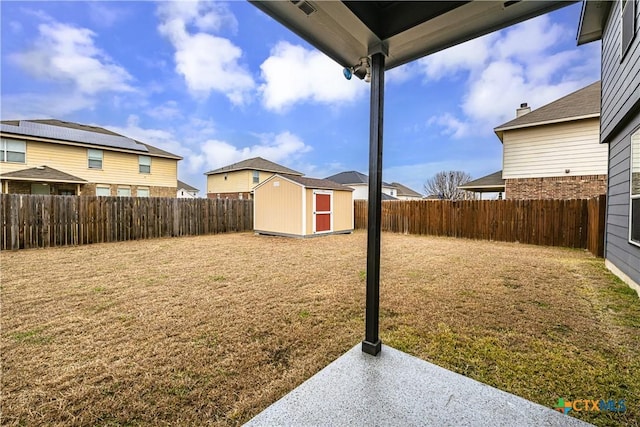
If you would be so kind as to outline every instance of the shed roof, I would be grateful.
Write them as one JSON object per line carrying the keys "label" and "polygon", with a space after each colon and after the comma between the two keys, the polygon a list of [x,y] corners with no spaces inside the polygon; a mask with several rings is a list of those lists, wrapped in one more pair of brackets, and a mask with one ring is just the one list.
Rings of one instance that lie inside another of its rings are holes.
{"label": "shed roof", "polygon": [[600,117],[601,82],[597,81],[587,86],[539,108],[503,124],[493,129],[502,141],[503,132],[507,130],[516,129],[581,119]]}
{"label": "shed roof", "polygon": [[177,181],[177,186],[179,190],[181,188],[189,191],[198,191],[200,190],[182,181],[178,180]]}
{"label": "shed roof", "polygon": [[410,188],[403,185],[397,182],[392,182],[390,185],[396,188],[398,196],[422,197],[423,197],[423,195],[415,191]]}
{"label": "shed roof", "polygon": [[145,143],[124,136],[106,129],[99,127],[52,119],[36,119],[32,120],[7,120],[0,122],[2,132],[16,135],[25,136],[39,137],[61,141],[65,141],[90,145],[119,150],[136,151],[140,154],[181,160],[181,157]]}
{"label": "shed roof", "polygon": [[490,174],[482,177],[457,187],[461,189],[469,191],[482,192],[488,192],[505,191],[505,181],[502,177],[502,170]]}
{"label": "shed roof", "polygon": [[302,173],[270,161],[260,157],[255,157],[216,169],[205,173],[207,175],[230,172],[240,170],[254,170],[294,175],[303,175]]}
{"label": "shed roof", "polygon": [[385,193],[381,193],[381,200],[384,201],[393,201],[400,200],[397,198],[392,196]]}
{"label": "shed roof", "polygon": [[346,191],[354,191],[352,188],[324,179],[304,177],[298,175],[282,174],[276,174],[259,184],[254,189],[254,191],[268,182],[272,181],[277,177],[283,178],[301,186],[306,188],[315,189]]}
{"label": "shed roof", "polygon": [[54,182],[77,183],[86,183],[87,181],[81,178],[77,177],[47,166],[40,166],[6,173],[0,175],[0,178],[6,179],[17,180],[35,181]]}

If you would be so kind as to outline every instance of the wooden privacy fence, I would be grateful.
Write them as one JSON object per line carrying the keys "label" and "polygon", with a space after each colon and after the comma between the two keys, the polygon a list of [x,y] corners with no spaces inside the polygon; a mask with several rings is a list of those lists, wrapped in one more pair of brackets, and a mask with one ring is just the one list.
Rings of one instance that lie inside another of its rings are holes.
{"label": "wooden privacy fence", "polygon": [[253,229],[253,202],[248,200],[155,198],[23,195],[16,194],[2,194],[0,210],[1,234],[0,250],[86,244],[167,237],[247,231]]}
{"label": "wooden privacy fence", "polygon": [[[507,200],[463,201],[424,200],[416,201],[386,201],[382,203],[382,231],[387,231],[400,233],[458,237],[576,248],[586,248],[597,256],[603,256],[604,242],[605,195],[591,199],[557,200]],[[354,202],[355,229],[367,229],[367,201],[358,200]]]}

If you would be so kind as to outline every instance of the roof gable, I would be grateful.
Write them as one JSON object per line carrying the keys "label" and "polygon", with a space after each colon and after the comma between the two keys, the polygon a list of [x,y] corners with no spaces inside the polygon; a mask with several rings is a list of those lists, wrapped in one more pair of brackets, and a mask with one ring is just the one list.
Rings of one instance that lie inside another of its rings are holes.
{"label": "roof gable", "polygon": [[182,181],[178,180],[177,181],[177,185],[178,189],[184,189],[188,191],[198,191],[200,190]]}
{"label": "roof gable", "polygon": [[507,130],[536,126],[567,121],[599,117],[600,113],[601,89],[601,82],[598,81],[539,108],[496,127],[494,131],[502,141],[502,133]]}
{"label": "roof gable", "polygon": [[292,175],[303,175],[302,173],[270,161],[260,157],[255,157],[216,169],[205,173],[205,175],[209,175],[242,170],[254,170]]}

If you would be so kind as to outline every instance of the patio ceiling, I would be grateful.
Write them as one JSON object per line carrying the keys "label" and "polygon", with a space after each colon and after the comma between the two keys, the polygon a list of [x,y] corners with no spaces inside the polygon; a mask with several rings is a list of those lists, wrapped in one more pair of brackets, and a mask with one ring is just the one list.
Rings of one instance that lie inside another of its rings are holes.
{"label": "patio ceiling", "polygon": [[[572,1],[487,1],[483,0],[467,1],[437,1],[415,2],[389,1],[313,1],[301,0],[279,1],[260,1],[250,0],[250,2],[343,66],[350,67],[359,63],[359,59],[381,51],[386,57],[385,66],[387,70],[441,50],[573,3]],[[365,76],[361,73],[357,74],[361,78]]]}

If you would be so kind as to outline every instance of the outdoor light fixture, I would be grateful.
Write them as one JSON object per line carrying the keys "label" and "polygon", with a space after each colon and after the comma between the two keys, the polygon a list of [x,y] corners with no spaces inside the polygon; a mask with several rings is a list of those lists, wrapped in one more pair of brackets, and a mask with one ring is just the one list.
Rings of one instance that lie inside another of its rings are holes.
{"label": "outdoor light fixture", "polygon": [[363,79],[367,82],[370,82],[371,79],[370,62],[368,57],[361,57],[358,64],[351,67],[347,67],[343,69],[343,74],[346,79],[350,80],[354,74],[361,79]]}

